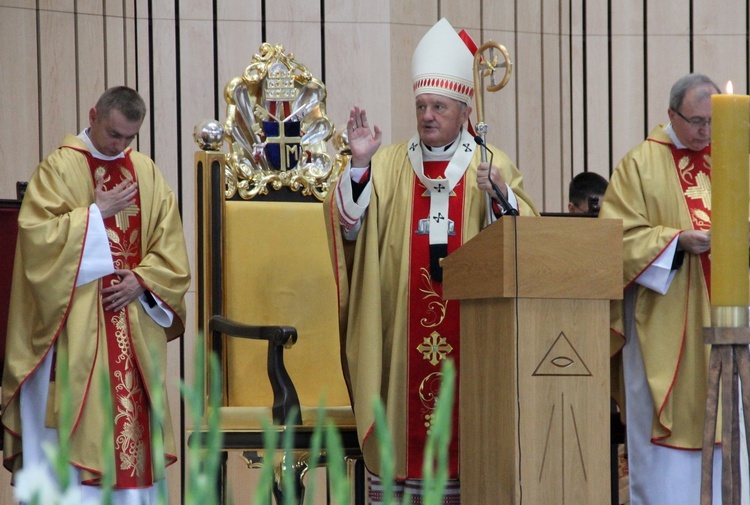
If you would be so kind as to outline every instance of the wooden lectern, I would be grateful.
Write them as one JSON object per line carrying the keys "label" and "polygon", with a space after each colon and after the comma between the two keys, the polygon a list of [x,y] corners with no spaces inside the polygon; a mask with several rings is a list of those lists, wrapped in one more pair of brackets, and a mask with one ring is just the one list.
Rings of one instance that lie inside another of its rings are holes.
{"label": "wooden lectern", "polygon": [[505,216],[443,260],[445,298],[461,300],[461,332],[459,405],[461,501],[472,505],[603,504],[610,502],[610,390],[609,301],[622,298],[622,228],[620,220]]}

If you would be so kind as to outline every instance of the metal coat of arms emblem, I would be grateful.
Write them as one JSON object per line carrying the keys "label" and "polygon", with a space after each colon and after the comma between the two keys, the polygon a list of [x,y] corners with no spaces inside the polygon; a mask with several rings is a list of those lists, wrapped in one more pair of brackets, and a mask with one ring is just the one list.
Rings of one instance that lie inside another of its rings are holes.
{"label": "metal coat of arms emblem", "polygon": [[328,142],[333,139],[334,144],[343,144],[326,113],[325,101],[326,97],[325,85],[313,77],[306,67],[297,62],[291,53],[285,53],[283,46],[264,43],[242,75],[230,81],[225,88],[225,96],[228,106],[224,129],[230,148],[225,171],[227,199],[237,194],[245,200],[261,194],[267,194],[270,188],[279,189],[284,187],[323,199],[345,165],[346,158],[337,154],[329,155]]}

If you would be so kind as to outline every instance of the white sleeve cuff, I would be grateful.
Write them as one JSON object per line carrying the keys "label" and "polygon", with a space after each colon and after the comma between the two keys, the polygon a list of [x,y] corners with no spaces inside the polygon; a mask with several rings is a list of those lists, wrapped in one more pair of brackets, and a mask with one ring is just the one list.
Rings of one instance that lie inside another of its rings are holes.
{"label": "white sleeve cuff", "polygon": [[76,287],[83,285],[110,274],[114,272],[114,264],[102,216],[96,204],[92,204],[89,208],[89,214],[88,225],[85,238],[81,262],[76,283]]}
{"label": "white sleeve cuff", "polygon": [[517,210],[518,210],[518,201],[517,197],[512,190],[510,186],[506,184],[508,195],[508,201],[513,208]]}
{"label": "white sleeve cuff", "polygon": [[339,179],[336,189],[336,196],[340,217],[340,223],[343,229],[344,238],[351,239],[355,238],[361,224],[361,220],[370,202],[372,190],[372,179],[370,179],[355,203],[352,191],[352,176],[351,169],[348,165]]}
{"label": "white sleeve cuff", "polygon": [[165,328],[169,328],[172,324],[174,317],[173,312],[159,299],[152,295],[152,299],[157,303],[152,308],[149,304],[148,296],[144,293],[139,298],[139,300],[145,310],[156,323]]}
{"label": "white sleeve cuff", "polygon": [[362,178],[363,178],[369,169],[369,165],[368,167],[350,167],[350,176],[353,181],[357,183],[361,183]]}
{"label": "white sleeve cuff", "polygon": [[666,294],[669,287],[677,271],[671,269],[676,251],[677,242],[677,236],[672,241],[650,266],[645,269],[635,280],[636,283],[661,294]]}

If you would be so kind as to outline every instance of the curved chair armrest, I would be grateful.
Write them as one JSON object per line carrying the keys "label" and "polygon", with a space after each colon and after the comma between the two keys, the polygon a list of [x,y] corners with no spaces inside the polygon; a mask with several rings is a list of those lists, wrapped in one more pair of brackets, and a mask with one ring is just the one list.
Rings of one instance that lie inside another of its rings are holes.
{"label": "curved chair armrest", "polygon": [[219,332],[234,337],[262,340],[266,340],[273,345],[280,345],[290,349],[297,340],[297,333],[296,328],[288,326],[254,326],[236,322],[223,316],[215,315],[209,320],[209,329],[213,332]]}
{"label": "curved chair armrest", "polygon": [[297,328],[286,326],[256,326],[243,324],[215,314],[209,321],[209,329],[211,333],[211,348],[215,351],[221,349],[221,335],[242,338],[268,341],[267,366],[267,371],[274,398],[272,409],[274,424],[302,424],[301,411],[299,399],[294,385],[286,369],[283,358],[284,348],[290,348],[297,340]]}

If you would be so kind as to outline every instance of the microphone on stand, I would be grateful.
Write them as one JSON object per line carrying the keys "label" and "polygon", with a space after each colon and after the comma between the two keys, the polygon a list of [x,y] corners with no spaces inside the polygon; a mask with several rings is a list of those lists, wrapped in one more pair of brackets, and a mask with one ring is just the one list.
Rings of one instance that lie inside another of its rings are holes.
{"label": "microphone on stand", "polygon": [[[475,135],[474,138],[475,142],[486,152],[490,152],[490,161],[489,159],[490,171],[488,174],[488,179],[491,186],[498,198],[505,214],[514,216],[518,216],[518,211],[513,207],[497,185],[490,177],[491,172],[492,162],[494,155],[493,151],[487,147],[483,138],[479,135]],[[483,161],[486,161],[486,154],[483,158]]]}

